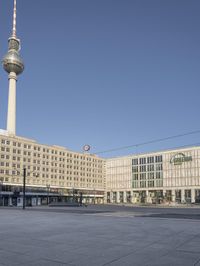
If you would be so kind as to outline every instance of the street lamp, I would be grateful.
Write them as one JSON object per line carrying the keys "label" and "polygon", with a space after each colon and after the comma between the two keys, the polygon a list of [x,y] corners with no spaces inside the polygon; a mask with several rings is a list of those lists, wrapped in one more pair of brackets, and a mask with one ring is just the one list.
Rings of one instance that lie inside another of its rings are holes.
{"label": "street lamp", "polygon": [[96,194],[95,187],[94,189],[94,203],[95,205],[95,200]]}
{"label": "street lamp", "polygon": [[0,193],[1,191],[0,198],[0,205],[3,205],[3,199],[2,201],[3,197],[2,195],[3,187],[3,178],[0,178],[0,184],[1,188]]}
{"label": "street lamp", "polygon": [[[26,180],[27,172],[25,166],[23,169],[23,211],[25,208],[25,204],[26,206],[25,202],[26,196],[25,197],[26,189]],[[30,174],[36,171],[34,169],[33,171],[28,174]],[[16,168],[16,170],[20,175],[20,173]],[[38,176],[36,173],[36,178]]]}
{"label": "street lamp", "polygon": [[110,197],[110,203],[113,203],[113,190],[111,188]]}
{"label": "street lamp", "polygon": [[25,198],[26,184],[26,168],[24,168],[23,171],[23,209],[25,209]]}
{"label": "street lamp", "polygon": [[72,191],[72,201],[74,204],[75,200],[75,188],[73,186]]}
{"label": "street lamp", "polygon": [[49,205],[49,196],[50,184],[48,184],[46,185],[47,189],[47,205]]}

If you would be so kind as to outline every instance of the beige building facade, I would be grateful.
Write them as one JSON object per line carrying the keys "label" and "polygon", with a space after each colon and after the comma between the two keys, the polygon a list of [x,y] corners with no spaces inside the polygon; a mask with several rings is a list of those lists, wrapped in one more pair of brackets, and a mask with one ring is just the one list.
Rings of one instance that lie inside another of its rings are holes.
{"label": "beige building facade", "polygon": [[[11,135],[6,131],[0,130],[0,182],[2,189],[0,189],[1,195],[5,194],[7,196],[15,194],[18,195],[18,205],[22,204],[22,200],[19,196],[22,190],[23,182],[23,171],[26,167],[26,191],[27,195],[32,195],[29,200],[36,202],[34,195],[38,195],[37,199],[41,205],[42,195],[45,202],[45,195],[53,196],[56,195],[62,197],[69,197],[75,194],[79,196],[82,192],[83,202],[92,203],[103,203],[104,199],[105,183],[105,163],[104,159],[98,157],[87,153],[81,153],[73,152],[63,147],[55,146],[51,146],[40,144],[33,140],[13,135]],[[12,198],[7,199],[7,204]]]}
{"label": "beige building facade", "polygon": [[188,148],[179,149],[143,154],[135,155],[117,158],[111,158],[106,161],[106,202],[111,203],[176,203],[194,203],[200,202],[200,147],[190,147]]}
{"label": "beige building facade", "polygon": [[99,204],[106,203],[147,203],[151,204],[158,203],[200,203],[200,147],[192,147],[142,154],[125,156],[116,158],[104,159],[88,153],[80,153],[71,151],[63,147],[40,144],[33,140],[10,134],[8,131],[0,130],[0,199],[1,205],[11,205],[22,206],[23,196],[23,172],[26,168],[26,205],[29,206],[47,204],[53,201],[67,201],[80,199],[80,194],[84,203],[95,203]]}

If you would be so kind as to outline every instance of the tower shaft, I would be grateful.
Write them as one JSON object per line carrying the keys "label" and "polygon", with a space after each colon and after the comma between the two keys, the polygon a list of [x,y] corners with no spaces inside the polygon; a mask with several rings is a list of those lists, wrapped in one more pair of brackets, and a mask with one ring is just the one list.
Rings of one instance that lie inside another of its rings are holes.
{"label": "tower shaft", "polygon": [[16,133],[16,87],[17,77],[16,73],[12,72],[11,72],[8,77],[9,77],[9,87],[8,104],[7,122],[7,131],[11,134],[15,135]]}

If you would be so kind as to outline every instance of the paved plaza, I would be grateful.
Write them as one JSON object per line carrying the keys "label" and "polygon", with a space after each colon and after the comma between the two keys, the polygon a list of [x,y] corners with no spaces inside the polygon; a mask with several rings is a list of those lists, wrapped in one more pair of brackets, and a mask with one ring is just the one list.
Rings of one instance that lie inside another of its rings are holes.
{"label": "paved plaza", "polygon": [[41,207],[26,209],[26,210],[11,208],[0,208],[0,266],[4,266],[25,265],[30,266],[34,265],[39,266],[67,265],[76,266],[96,266],[111,265],[124,266],[129,265],[158,266],[162,265],[173,266],[194,266],[192,265],[200,266],[200,208],[162,208],[111,206],[89,206],[87,207]]}

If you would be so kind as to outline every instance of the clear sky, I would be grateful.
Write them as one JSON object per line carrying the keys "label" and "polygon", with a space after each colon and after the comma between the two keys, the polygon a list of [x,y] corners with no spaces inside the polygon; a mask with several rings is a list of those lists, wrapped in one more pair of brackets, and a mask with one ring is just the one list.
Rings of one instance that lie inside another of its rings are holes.
{"label": "clear sky", "polygon": [[[21,54],[25,64],[25,70],[17,82],[17,135],[35,139],[40,143],[64,146],[76,151],[80,151],[85,143],[92,145],[92,152],[96,152],[170,136],[200,129],[200,0],[33,0],[17,0],[17,34],[21,41],[22,47]],[[7,40],[11,33],[13,0],[0,0],[0,58],[7,52]],[[0,68],[0,128],[6,129],[8,84],[6,71]],[[144,151],[168,148],[187,144],[200,143],[199,134],[145,146]],[[136,152],[133,148],[115,153],[101,154],[107,157],[117,155],[128,154]]]}

